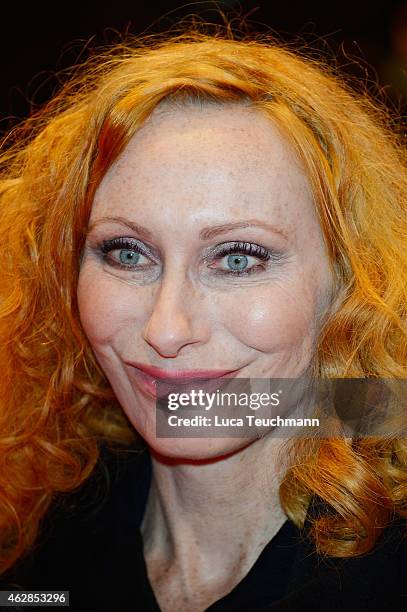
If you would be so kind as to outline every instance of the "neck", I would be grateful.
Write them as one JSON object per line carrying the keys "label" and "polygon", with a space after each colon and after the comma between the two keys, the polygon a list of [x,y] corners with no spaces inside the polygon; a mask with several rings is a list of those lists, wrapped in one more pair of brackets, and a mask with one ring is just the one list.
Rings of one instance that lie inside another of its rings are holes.
{"label": "neck", "polygon": [[234,572],[245,574],[253,564],[264,547],[287,519],[280,504],[278,490],[283,473],[283,467],[278,456],[283,441],[269,438],[267,436],[247,446],[238,452],[207,463],[170,463],[152,452],[153,477],[147,505],[141,529],[143,537],[146,555],[160,561],[160,565],[176,564],[183,573],[193,563],[202,576],[224,572],[227,565],[233,566]]}

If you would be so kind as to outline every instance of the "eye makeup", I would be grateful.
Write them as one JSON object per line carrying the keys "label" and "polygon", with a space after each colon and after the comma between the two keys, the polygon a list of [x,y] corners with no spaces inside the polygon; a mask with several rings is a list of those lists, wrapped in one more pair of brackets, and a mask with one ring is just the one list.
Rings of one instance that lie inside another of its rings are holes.
{"label": "eye makeup", "polygon": [[263,271],[267,268],[268,264],[280,261],[284,255],[282,252],[268,249],[255,243],[239,241],[229,243],[224,243],[214,248],[211,252],[210,258],[214,260],[218,261],[225,257],[229,260],[231,255],[242,255],[248,263],[248,257],[262,261],[259,264],[239,270],[217,268],[209,266],[218,274],[224,274],[236,276],[243,276]]}
{"label": "eye makeup", "polygon": [[111,253],[115,251],[129,251],[140,255],[150,260],[150,264],[155,265],[155,262],[153,261],[151,252],[145,247],[144,243],[136,239],[127,237],[118,237],[107,240],[104,240],[97,245],[97,250],[101,258],[108,264],[122,269],[133,270],[149,267],[149,264],[139,264],[137,259],[137,264],[125,264],[120,262],[112,257]]}
{"label": "eye makeup", "polygon": [[[244,241],[234,241],[217,245],[207,250],[204,256],[204,260],[208,270],[217,275],[227,275],[231,277],[244,276],[265,271],[270,264],[280,262],[285,256],[281,251],[272,250],[256,243]],[[122,236],[98,242],[94,247],[99,257],[110,266],[129,271],[138,272],[145,271],[157,265],[157,258],[143,242],[134,238]],[[139,263],[140,257],[135,258],[136,263],[132,263],[130,257],[127,263],[123,263],[113,256],[114,251],[133,253],[147,259],[148,263]],[[221,268],[213,264],[220,262],[227,257],[227,266],[230,262],[239,263],[243,262],[245,266],[243,269]],[[236,259],[230,257],[236,254]]]}

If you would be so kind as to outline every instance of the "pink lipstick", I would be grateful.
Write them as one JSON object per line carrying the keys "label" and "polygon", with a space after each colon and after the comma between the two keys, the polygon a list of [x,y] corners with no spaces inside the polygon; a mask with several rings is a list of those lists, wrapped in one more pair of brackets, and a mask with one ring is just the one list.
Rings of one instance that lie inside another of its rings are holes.
{"label": "pink lipstick", "polygon": [[[211,388],[216,388],[220,386],[220,379],[224,379],[234,378],[242,368],[238,368],[233,370],[205,370],[201,369],[191,370],[164,370],[155,366],[144,364],[138,362],[126,361],[126,365],[131,367],[130,373],[135,379],[138,386],[149,395],[155,398],[166,396],[169,392],[174,390],[186,392],[191,388],[198,386],[194,384],[188,384],[188,381],[202,381],[204,388],[208,391],[209,380],[213,381],[210,385]],[[160,390],[157,394],[157,382],[159,383]]]}

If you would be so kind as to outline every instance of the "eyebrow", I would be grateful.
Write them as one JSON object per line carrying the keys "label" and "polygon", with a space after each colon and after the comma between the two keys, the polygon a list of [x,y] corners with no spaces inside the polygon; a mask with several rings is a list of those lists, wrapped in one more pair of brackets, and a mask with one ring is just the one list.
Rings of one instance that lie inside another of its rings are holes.
{"label": "eyebrow", "polygon": [[[259,227],[277,234],[288,240],[288,235],[280,228],[266,222],[254,219],[249,219],[231,223],[218,225],[203,228],[199,233],[199,239],[203,241],[208,240],[235,229],[239,229],[253,227]],[[127,227],[135,232],[141,237],[147,240],[152,240],[153,236],[152,232],[143,226],[135,223],[123,217],[117,216],[108,216],[97,220],[88,228],[89,233],[96,227],[104,223],[118,223]]]}
{"label": "eyebrow", "polygon": [[107,216],[99,219],[92,223],[88,229],[88,233],[90,232],[95,228],[104,223],[117,223],[123,225],[127,227],[139,235],[143,238],[147,240],[152,240],[153,235],[148,229],[141,225],[133,222],[123,217],[117,216]]}
{"label": "eyebrow", "polygon": [[249,219],[237,222],[225,224],[204,228],[200,232],[198,237],[202,240],[206,240],[211,239],[219,235],[230,231],[234,229],[237,229],[253,227],[259,227],[280,235],[286,240],[288,240],[288,235],[280,228],[268,223],[254,219]]}

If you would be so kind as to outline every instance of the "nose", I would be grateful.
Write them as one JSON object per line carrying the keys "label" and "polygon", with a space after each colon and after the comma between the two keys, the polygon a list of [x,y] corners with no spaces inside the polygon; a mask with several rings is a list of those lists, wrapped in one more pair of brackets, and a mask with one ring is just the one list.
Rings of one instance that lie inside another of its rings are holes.
{"label": "nose", "polygon": [[178,274],[173,274],[163,279],[161,285],[157,287],[152,310],[143,330],[143,338],[161,357],[176,357],[182,348],[193,344],[206,342],[209,334],[208,323],[202,313],[202,300],[196,294],[196,290],[187,279]]}

